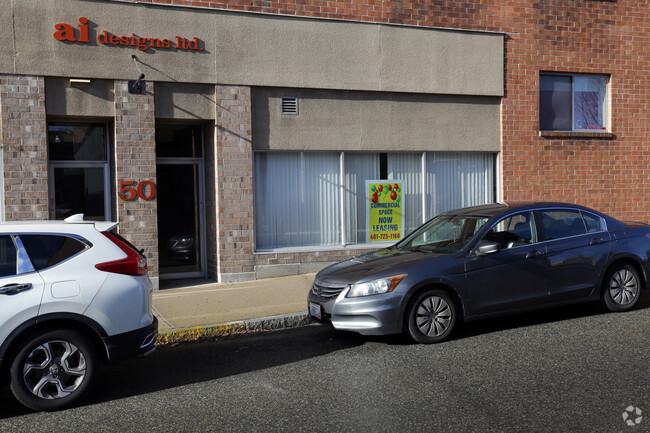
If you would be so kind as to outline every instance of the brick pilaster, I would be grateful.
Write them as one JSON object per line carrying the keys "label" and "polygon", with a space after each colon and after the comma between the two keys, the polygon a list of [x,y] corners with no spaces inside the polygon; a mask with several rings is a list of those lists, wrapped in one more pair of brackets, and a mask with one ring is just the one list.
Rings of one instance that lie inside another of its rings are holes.
{"label": "brick pilaster", "polygon": [[48,206],[47,133],[45,101],[44,78],[36,76],[0,75],[0,144],[2,148],[4,200],[4,220],[42,220],[49,219]]}
{"label": "brick pilaster", "polygon": [[127,202],[119,197],[120,182],[129,181],[141,182],[150,181],[156,184],[155,124],[154,101],[154,86],[152,82],[146,82],[146,92],[138,95],[128,93],[126,81],[115,81],[115,166],[116,195],[114,199],[117,204],[117,219],[120,223],[119,232],[139,248],[144,248],[150,270],[149,275],[154,278],[158,276],[158,240],[157,217],[157,202],[155,197],[151,200],[144,200],[139,197]]}
{"label": "brick pilaster", "polygon": [[251,94],[250,87],[240,86],[216,86],[216,150],[215,156],[216,168],[217,207],[216,211],[217,229],[217,267],[220,282],[254,278],[254,246],[253,201],[252,145]]}

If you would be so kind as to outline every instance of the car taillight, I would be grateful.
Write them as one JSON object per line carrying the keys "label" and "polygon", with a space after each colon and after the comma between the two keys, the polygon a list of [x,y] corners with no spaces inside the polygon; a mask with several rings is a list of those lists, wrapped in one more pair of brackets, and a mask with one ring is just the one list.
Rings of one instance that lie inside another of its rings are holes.
{"label": "car taillight", "polygon": [[95,265],[96,268],[102,271],[130,275],[143,275],[147,274],[148,267],[147,266],[146,258],[141,255],[123,242],[120,239],[109,232],[102,232],[102,234],[108,238],[127,254],[126,258],[100,263]]}

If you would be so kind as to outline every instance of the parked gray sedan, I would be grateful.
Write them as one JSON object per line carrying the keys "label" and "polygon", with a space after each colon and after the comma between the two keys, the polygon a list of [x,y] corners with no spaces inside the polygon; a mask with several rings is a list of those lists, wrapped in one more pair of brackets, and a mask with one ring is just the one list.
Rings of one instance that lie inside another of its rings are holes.
{"label": "parked gray sedan", "polygon": [[316,320],[333,325],[336,329],[354,331],[366,335],[393,334],[403,332],[418,343],[435,343],[448,338],[460,322],[502,314],[598,300],[610,311],[625,311],[634,307],[648,279],[650,246],[650,226],[638,223],[625,223],[585,207],[560,203],[536,203],[516,206],[497,204],[467,208],[439,215],[390,248],[363,255],[329,266],[317,274],[308,297],[309,314]]}

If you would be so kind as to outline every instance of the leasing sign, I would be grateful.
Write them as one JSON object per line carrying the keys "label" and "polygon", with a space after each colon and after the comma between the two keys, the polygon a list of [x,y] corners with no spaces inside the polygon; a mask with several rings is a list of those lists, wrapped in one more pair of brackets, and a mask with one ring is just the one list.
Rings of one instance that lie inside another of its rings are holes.
{"label": "leasing sign", "polygon": [[366,180],[367,223],[367,233],[366,242],[394,242],[400,240],[404,234],[404,214],[403,210],[404,204],[404,196],[403,192],[404,184],[404,180]]}

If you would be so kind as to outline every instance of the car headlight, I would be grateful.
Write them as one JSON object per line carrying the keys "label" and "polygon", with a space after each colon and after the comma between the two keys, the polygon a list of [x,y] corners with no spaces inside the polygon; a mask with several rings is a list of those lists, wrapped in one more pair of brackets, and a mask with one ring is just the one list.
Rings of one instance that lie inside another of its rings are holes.
{"label": "car headlight", "polygon": [[393,291],[397,284],[407,275],[405,274],[398,275],[362,283],[353,284],[346,297],[358,297],[374,295],[387,293]]}

